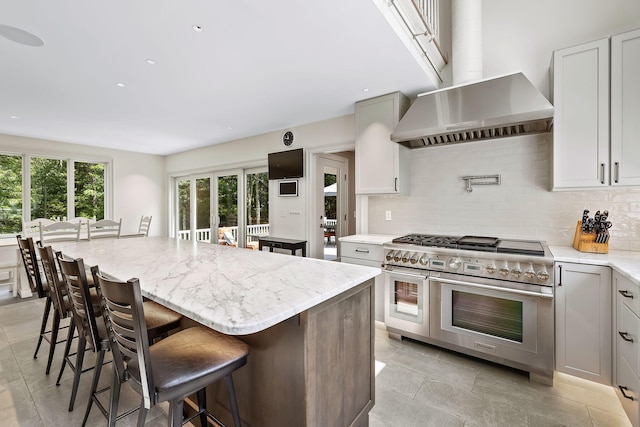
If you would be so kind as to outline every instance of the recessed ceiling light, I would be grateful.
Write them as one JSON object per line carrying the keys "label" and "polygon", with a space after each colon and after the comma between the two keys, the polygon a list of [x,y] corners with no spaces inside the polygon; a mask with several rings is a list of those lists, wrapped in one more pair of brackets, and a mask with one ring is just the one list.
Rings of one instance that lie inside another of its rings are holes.
{"label": "recessed ceiling light", "polygon": [[12,115],[11,114],[10,119],[18,119],[18,116]]}
{"label": "recessed ceiling light", "polygon": [[147,58],[146,63],[150,65],[155,65],[156,63],[156,61],[152,59],[148,59]]}
{"label": "recessed ceiling light", "polygon": [[197,25],[193,25],[192,27],[193,31],[197,32],[199,33],[203,31],[205,29],[201,26]]}
{"label": "recessed ceiling light", "polygon": [[362,91],[366,93],[369,92],[370,89],[368,88],[363,88]]}
{"label": "recessed ceiling light", "polygon": [[227,126],[229,127],[226,129],[231,130],[233,129],[232,126]]}
{"label": "recessed ceiling light", "polygon": [[121,87],[125,87],[125,84],[123,83],[116,83],[116,86]]}

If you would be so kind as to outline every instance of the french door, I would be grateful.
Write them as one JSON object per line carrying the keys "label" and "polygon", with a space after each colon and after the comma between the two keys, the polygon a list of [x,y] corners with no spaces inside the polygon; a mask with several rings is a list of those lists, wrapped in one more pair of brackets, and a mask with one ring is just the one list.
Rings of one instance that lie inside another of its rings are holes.
{"label": "french door", "polygon": [[211,174],[205,174],[176,178],[176,199],[177,203],[176,208],[176,237],[186,240],[193,240],[210,242],[214,240],[211,232],[212,226],[212,203],[213,197],[212,178]]}

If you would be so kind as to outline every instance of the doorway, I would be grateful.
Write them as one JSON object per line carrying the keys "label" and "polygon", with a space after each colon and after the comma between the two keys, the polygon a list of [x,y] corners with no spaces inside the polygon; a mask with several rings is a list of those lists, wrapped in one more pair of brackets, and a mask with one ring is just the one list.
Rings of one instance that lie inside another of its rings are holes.
{"label": "doorway", "polygon": [[337,260],[340,256],[339,251],[338,238],[347,233],[346,217],[348,209],[347,205],[348,159],[339,156],[327,154],[317,154],[316,159],[316,175],[315,179],[316,185],[316,213],[315,218],[319,218],[317,230],[315,253],[319,255],[326,260]]}

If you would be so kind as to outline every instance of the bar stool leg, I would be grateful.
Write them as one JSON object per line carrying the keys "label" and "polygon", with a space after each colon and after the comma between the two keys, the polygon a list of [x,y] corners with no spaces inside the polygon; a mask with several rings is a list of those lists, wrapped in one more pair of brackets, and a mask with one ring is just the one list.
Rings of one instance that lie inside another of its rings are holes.
{"label": "bar stool leg", "polygon": [[197,392],[198,408],[200,412],[199,419],[200,417],[200,423],[202,427],[207,427],[206,401],[206,390],[207,389],[203,388]]}
{"label": "bar stool leg", "polygon": [[[141,396],[139,413],[138,415],[137,426],[140,427],[144,427],[146,416],[148,410],[144,405],[144,398],[145,397]],[[171,410],[170,408],[169,416],[171,416]]]}
{"label": "bar stool leg", "polygon": [[34,354],[33,358],[36,360],[39,349],[41,345],[46,328],[47,323],[52,303],[51,297],[46,297],[46,302],[44,310],[40,333],[37,344]]}
{"label": "bar stool leg", "polygon": [[91,410],[94,400],[96,397],[95,395],[97,388],[106,351],[104,350],[99,351],[97,356],[96,361],[91,389],[89,396],[89,399],[85,413],[82,424],[82,427],[85,426]]}
{"label": "bar stool leg", "polygon": [[169,421],[169,427],[181,427],[183,418],[183,398],[177,398],[169,401],[170,405],[169,414],[168,413]]}
{"label": "bar stool leg", "polygon": [[63,356],[62,364],[60,370],[56,383],[56,386],[59,386],[65,367],[67,363],[67,359],[69,354],[72,341],[75,330],[75,323],[72,317],[69,327],[67,339],[65,344],[65,348]]}
{"label": "bar stool leg", "polygon": [[236,427],[240,427],[241,423],[239,413],[233,380],[231,374],[228,374],[225,378],[226,387],[232,413],[233,417],[234,425]]}
{"label": "bar stool leg", "polygon": [[69,411],[73,411],[75,401],[79,384],[80,376],[82,372],[83,366],[83,362],[86,344],[86,338],[81,333],[78,340],[78,346],[77,350],[75,367],[73,384],[69,407]]}
{"label": "bar stool leg", "polygon": [[54,310],[54,313],[51,330],[50,346],[46,370],[46,374],[49,374],[53,358],[58,337],[59,328],[60,324],[60,318],[58,310]]}
{"label": "bar stool leg", "polygon": [[[111,388],[111,393],[109,409],[109,416],[108,423],[109,427],[115,427],[117,415],[121,384],[118,375],[115,363],[113,363],[113,374]],[[141,411],[145,408],[141,407],[139,411]]]}

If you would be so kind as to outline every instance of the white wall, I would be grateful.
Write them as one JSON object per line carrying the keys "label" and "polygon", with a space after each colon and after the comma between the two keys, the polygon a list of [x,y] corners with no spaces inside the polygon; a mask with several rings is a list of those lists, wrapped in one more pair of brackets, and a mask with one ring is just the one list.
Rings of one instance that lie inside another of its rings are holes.
{"label": "white wall", "polygon": [[[299,197],[277,197],[277,181],[270,182],[270,197],[269,212],[270,234],[288,238],[309,239],[308,233],[310,217],[311,204],[309,180],[312,171],[310,166],[313,152],[333,151],[337,148],[344,149],[354,148],[355,133],[353,114],[323,121],[290,128],[295,134],[294,144],[290,148],[303,148],[305,153],[305,178],[299,179]],[[241,166],[267,166],[267,153],[286,150],[281,141],[283,130],[282,130],[168,156],[166,162],[166,173],[171,176],[196,172],[230,169]]]}
{"label": "white wall", "polygon": [[113,160],[113,192],[114,196],[113,205],[113,218],[123,218],[123,233],[137,232],[141,215],[153,215],[150,235],[160,235],[165,234],[166,190],[164,183],[164,157],[81,145],[31,138],[0,134],[0,153],[35,154],[78,158],[89,160]]}
{"label": "white wall", "polygon": [[[399,234],[412,232],[491,235],[501,237],[540,239],[556,245],[571,245],[576,224],[585,208],[594,211],[608,209],[612,223],[610,247],[614,249],[640,250],[640,189],[593,190],[561,192],[550,192],[552,136],[544,135],[522,137],[413,150],[411,165],[411,195],[407,197],[369,197],[369,232]],[[552,51],[640,27],[640,2],[624,0],[603,2],[576,0],[525,2],[515,2],[507,0],[483,0],[483,64],[485,77],[522,70],[544,95],[550,94],[548,72]],[[502,174],[503,184],[499,186],[477,186],[471,194],[466,192],[461,175]],[[385,210],[392,210],[393,221],[384,221]]]}

